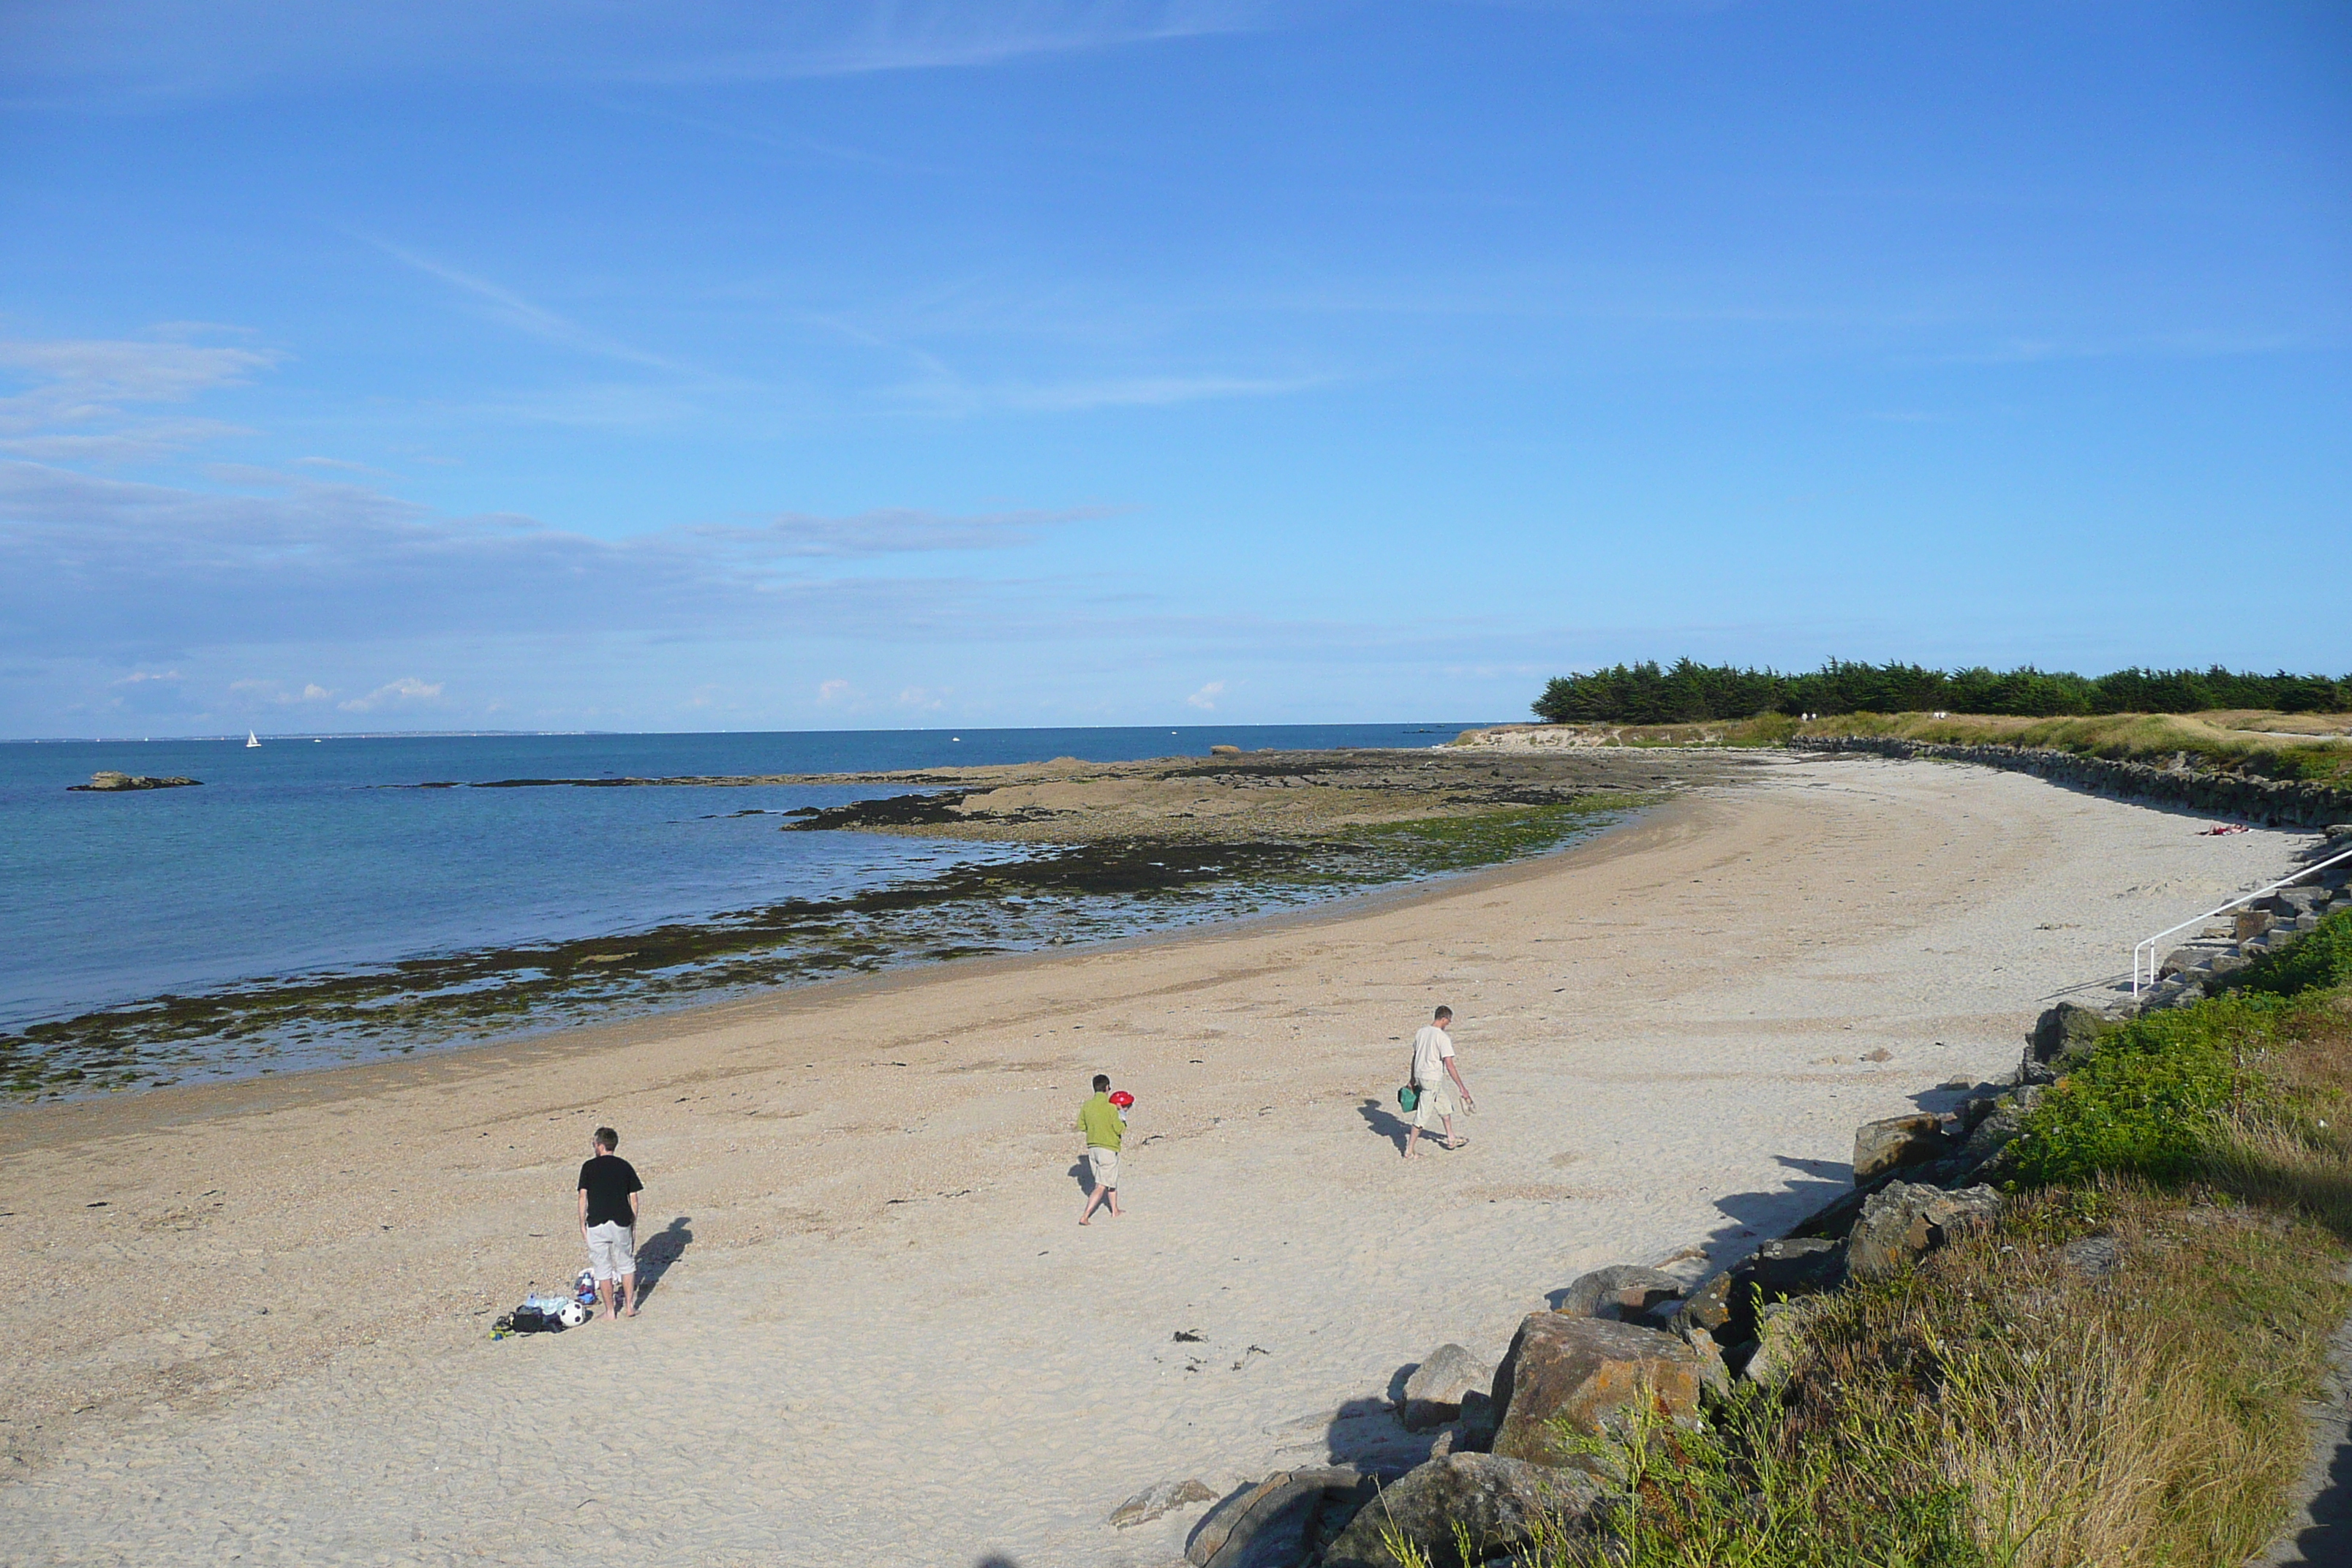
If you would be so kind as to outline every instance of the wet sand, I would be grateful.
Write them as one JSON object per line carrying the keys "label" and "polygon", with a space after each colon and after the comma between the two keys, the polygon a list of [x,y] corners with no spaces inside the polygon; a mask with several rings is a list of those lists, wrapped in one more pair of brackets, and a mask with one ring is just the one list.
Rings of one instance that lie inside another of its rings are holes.
{"label": "wet sand", "polygon": [[[1449,1338],[1492,1357],[1521,1315],[1585,1268],[1698,1242],[1727,1253],[1843,1186],[1855,1122],[1941,1100],[1939,1079],[2000,1072],[2047,999],[2123,973],[2132,940],[2282,869],[2299,835],[2196,836],[2203,822],[1962,766],[1852,759],[1772,766],[1762,783],[1697,792],[1565,855],[1344,910],[1097,949],[904,973],[499,1047],[311,1075],[0,1112],[0,1227],[19,1267],[0,1380],[0,1556],[13,1561],[518,1562],[611,1549],[699,1563],[1172,1564],[1198,1508],[1121,1532],[1104,1519],[1129,1493],[1193,1475],[1220,1490],[1286,1464],[1411,1457],[1380,1407],[1397,1369]],[[635,1322],[492,1343],[490,1315],[580,1267],[572,1177],[597,1122],[613,1121],[648,1184],[643,1246],[665,1268]],[[1467,1150],[1404,1163],[1392,1099],[1410,1034],[1438,1001],[1455,1007],[1464,1070],[1480,1103]],[[1074,1110],[1097,1069],[1137,1093],[1121,1220],[1079,1230]]]}

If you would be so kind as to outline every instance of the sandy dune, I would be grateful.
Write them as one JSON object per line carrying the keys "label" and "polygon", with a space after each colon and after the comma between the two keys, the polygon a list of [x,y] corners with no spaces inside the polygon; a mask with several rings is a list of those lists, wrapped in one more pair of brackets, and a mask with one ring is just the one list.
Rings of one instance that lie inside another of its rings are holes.
{"label": "sandy dune", "polygon": [[[0,1406],[8,1449],[0,1557],[11,1562],[538,1563],[606,1547],[675,1563],[1169,1564],[1199,1510],[1115,1533],[1104,1516],[1150,1483],[1197,1475],[1220,1489],[1276,1467],[1395,1448],[1377,1408],[1398,1368],[1447,1338],[1495,1354],[1521,1314],[1585,1268],[1700,1240],[1726,1252],[1842,1185],[1854,1123],[1906,1109],[1944,1078],[2000,1071],[2046,998],[2124,971],[2131,941],[2284,867],[2294,835],[2198,837],[2199,820],[2067,793],[2014,773],[1861,759],[1780,766],[1765,784],[1698,794],[1570,855],[1345,914],[804,993],[538,1043],[295,1079],[6,1113],[3,1228],[19,1267]],[[649,1182],[646,1233],[675,1256],[635,1323],[493,1344],[488,1314],[579,1266],[570,1190],[591,1126],[609,1119]],[[1410,1032],[1440,1000],[1459,1010],[1462,1062],[1483,1107],[1462,1152],[1402,1163],[1391,1100]],[[1139,1095],[1120,1221],[1079,1230],[1070,1115],[1097,1067]]]}

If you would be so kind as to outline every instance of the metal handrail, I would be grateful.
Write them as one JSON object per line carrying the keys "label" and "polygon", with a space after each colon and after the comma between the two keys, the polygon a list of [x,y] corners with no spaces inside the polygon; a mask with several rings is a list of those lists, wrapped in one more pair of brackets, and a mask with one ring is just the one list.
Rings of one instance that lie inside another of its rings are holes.
{"label": "metal handrail", "polygon": [[2326,868],[2352,858],[2352,849],[2304,868],[2284,879],[2233,899],[2216,908],[2154,934],[2136,944],[2133,952],[2132,993],[2136,1000],[2142,991],[2141,952],[2147,951],[2146,972],[2148,985],[2156,984],[2160,958],[2156,949],[2167,937],[2305,879]]}

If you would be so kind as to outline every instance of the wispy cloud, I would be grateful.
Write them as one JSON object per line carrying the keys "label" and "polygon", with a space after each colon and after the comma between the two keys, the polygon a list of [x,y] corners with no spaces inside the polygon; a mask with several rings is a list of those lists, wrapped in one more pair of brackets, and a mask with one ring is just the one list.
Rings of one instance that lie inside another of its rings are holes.
{"label": "wispy cloud", "polygon": [[1220,680],[1208,682],[1183,699],[1187,705],[1206,711],[1213,710],[1219,699],[1225,690],[1225,682]]}
{"label": "wispy cloud", "polygon": [[306,641],[341,644],[420,636],[640,632],[694,637],[775,632],[929,635],[945,627],[1019,629],[1002,604],[1008,587],[950,578],[817,572],[820,562],[892,556],[918,559],[1013,548],[1049,528],[1110,514],[1101,508],[958,515],[895,509],[841,517],[788,513],[758,524],[678,528],[607,541],[509,516],[451,518],[367,487],[278,477],[268,493],[217,493],[100,478],[33,463],[0,460],[0,647],[129,657],[184,647]]}
{"label": "wispy cloud", "polygon": [[673,374],[697,374],[673,359],[643,351],[584,327],[512,289],[409,248],[362,233],[355,237],[405,267],[438,281],[488,307],[485,314],[517,331],[582,353]]}
{"label": "wispy cloud", "polygon": [[149,340],[0,341],[0,371],[23,387],[0,398],[0,452],[43,460],[117,463],[138,462],[247,430],[216,420],[133,412],[142,405],[180,403],[209,391],[240,385],[278,361],[274,353],[159,337]]}
{"label": "wispy cloud", "polygon": [[343,701],[337,706],[345,712],[364,713],[389,707],[399,707],[432,701],[440,698],[445,690],[444,683],[429,683],[414,677],[405,677],[382,686],[363,696]]}

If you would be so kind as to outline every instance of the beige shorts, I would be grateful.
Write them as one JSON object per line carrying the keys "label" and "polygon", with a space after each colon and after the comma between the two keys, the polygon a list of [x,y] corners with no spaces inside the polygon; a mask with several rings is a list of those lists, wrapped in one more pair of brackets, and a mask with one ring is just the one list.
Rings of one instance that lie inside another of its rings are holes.
{"label": "beige shorts", "polygon": [[587,1229],[586,1234],[592,1275],[598,1281],[611,1281],[635,1272],[634,1234],[631,1228],[614,1222],[606,1222]]}
{"label": "beige shorts", "polygon": [[1426,1131],[1438,1124],[1440,1119],[1460,1114],[1462,1110],[1457,1093],[1451,1078],[1423,1087],[1412,1119],[1412,1125]]}
{"label": "beige shorts", "polygon": [[1116,1189],[1118,1183],[1118,1151],[1097,1146],[1089,1146],[1087,1151],[1087,1162],[1096,1187]]}

